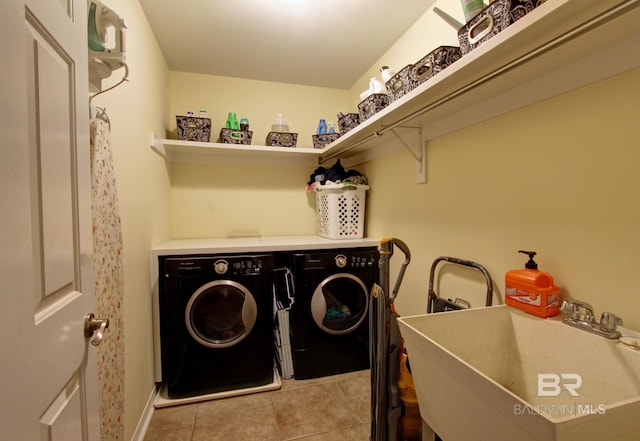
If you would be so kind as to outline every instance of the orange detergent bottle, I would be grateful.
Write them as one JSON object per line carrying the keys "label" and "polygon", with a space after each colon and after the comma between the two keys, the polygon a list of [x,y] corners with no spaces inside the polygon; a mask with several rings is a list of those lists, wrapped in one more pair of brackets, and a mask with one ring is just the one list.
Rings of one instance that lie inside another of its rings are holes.
{"label": "orange detergent bottle", "polygon": [[519,250],[520,253],[528,254],[529,258],[525,265],[524,269],[508,271],[505,278],[505,304],[515,307],[533,315],[544,318],[554,316],[559,314],[559,288],[554,285],[553,278],[549,273],[539,271],[537,264],[533,258],[537,253],[534,251],[529,251]]}

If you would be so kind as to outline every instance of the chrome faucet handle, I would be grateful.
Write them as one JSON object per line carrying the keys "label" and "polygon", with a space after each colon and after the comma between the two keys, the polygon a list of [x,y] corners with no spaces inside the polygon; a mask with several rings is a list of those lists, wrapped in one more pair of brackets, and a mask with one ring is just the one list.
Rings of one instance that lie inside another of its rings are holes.
{"label": "chrome faucet handle", "polygon": [[600,329],[607,331],[615,331],[618,326],[623,324],[623,320],[619,317],[612,313],[607,312],[603,312],[601,317],[600,324]]}
{"label": "chrome faucet handle", "polygon": [[595,321],[593,307],[589,303],[578,300],[572,299],[566,299],[563,303],[560,310],[566,313],[569,319],[576,320],[580,320],[580,308],[585,309],[585,314],[582,320],[589,323],[594,323]]}
{"label": "chrome faucet handle", "polygon": [[564,300],[559,310],[566,313],[566,318],[576,320],[580,318],[580,314],[578,306],[572,299]]}
{"label": "chrome faucet handle", "polygon": [[585,314],[583,318],[583,321],[592,325],[597,325],[597,323],[594,314],[592,310],[585,309]]}
{"label": "chrome faucet handle", "polygon": [[570,303],[566,300],[564,301],[563,301],[560,307],[560,311],[567,313],[569,313],[571,309],[571,307]]}
{"label": "chrome faucet handle", "polygon": [[577,300],[572,300],[572,302],[577,306],[575,307],[581,308],[585,310],[585,314],[582,320],[588,323],[594,323],[595,321],[594,312],[593,308],[589,303]]}

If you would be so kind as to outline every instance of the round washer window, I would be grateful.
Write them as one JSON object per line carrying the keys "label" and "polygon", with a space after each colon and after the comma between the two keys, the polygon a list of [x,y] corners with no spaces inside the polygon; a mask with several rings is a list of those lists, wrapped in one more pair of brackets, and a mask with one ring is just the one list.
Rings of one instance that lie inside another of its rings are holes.
{"label": "round washer window", "polygon": [[311,310],[314,321],[318,327],[329,334],[340,335],[352,332],[365,320],[368,307],[368,291],[361,279],[349,273],[337,273],[323,280],[317,287],[312,297],[311,304]]}
{"label": "round washer window", "polygon": [[257,316],[257,306],[253,297],[246,287],[236,282],[228,280],[217,280],[204,285],[195,292],[188,303],[185,312],[185,319],[188,331],[196,341],[205,346],[215,348],[222,348],[232,346],[240,342],[249,334],[255,323]]}

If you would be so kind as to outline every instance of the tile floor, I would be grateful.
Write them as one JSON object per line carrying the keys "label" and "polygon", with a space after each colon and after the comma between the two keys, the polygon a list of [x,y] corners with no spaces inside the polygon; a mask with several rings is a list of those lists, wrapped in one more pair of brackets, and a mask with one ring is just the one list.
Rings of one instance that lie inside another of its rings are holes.
{"label": "tile floor", "polygon": [[155,410],[144,441],[286,441],[290,440],[305,441],[368,441],[370,430],[370,381],[369,370],[307,380],[282,380],[282,388],[279,390],[159,409]]}

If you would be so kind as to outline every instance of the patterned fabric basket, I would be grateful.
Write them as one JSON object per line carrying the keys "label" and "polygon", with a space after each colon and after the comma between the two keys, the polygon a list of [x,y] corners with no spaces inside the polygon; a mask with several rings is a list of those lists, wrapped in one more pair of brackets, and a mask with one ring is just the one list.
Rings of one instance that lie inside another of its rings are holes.
{"label": "patterned fabric basket", "polygon": [[222,128],[220,132],[220,143],[236,144],[249,145],[251,144],[253,132],[251,131],[246,131],[238,130],[234,129]]}
{"label": "patterned fabric basket", "polygon": [[341,116],[338,121],[339,131],[342,136],[352,129],[358,126],[360,122],[359,113],[348,113]]}
{"label": "patterned fabric basket", "polygon": [[363,122],[369,118],[375,115],[375,114],[389,105],[389,98],[387,94],[373,94],[366,98],[358,104],[359,114],[359,118],[360,122]]}
{"label": "patterned fabric basket", "polygon": [[461,52],[459,47],[451,46],[440,46],[425,56],[412,66],[409,76],[413,83],[411,88],[415,88],[434,76],[462,57]]}
{"label": "patterned fabric basket", "polygon": [[211,118],[202,118],[187,116],[176,116],[178,139],[180,140],[204,142],[209,142],[210,138],[211,124]]}
{"label": "patterned fabric basket", "polygon": [[458,38],[460,45],[461,54],[465,55],[478,47],[508,27],[516,21],[523,17],[545,1],[546,0],[495,0],[481,11],[461,28],[458,31]]}
{"label": "patterned fabric basket", "polygon": [[328,145],[332,142],[336,140],[340,137],[340,133],[330,133],[328,134],[320,134],[312,135],[313,148],[317,149],[321,149]]}
{"label": "patterned fabric basket", "polygon": [[267,146],[288,147],[296,147],[297,143],[297,133],[281,132],[268,132],[267,136],[265,141]]}

